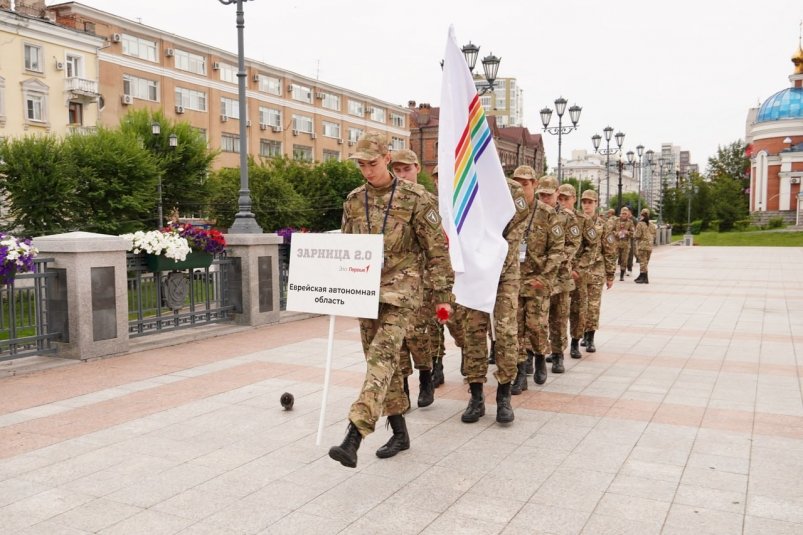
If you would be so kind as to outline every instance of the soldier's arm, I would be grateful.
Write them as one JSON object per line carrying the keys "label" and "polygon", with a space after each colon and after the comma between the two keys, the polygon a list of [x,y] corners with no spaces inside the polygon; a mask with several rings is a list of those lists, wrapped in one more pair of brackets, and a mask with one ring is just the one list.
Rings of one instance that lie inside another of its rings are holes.
{"label": "soldier's arm", "polygon": [[548,234],[542,276],[548,283],[549,287],[554,286],[559,268],[564,258],[565,241],[564,230],[556,214],[552,212],[549,217],[547,229]]}
{"label": "soldier's arm", "polygon": [[453,302],[453,297],[451,291],[454,281],[454,273],[452,268],[440,217],[435,202],[430,198],[421,197],[416,211],[413,218],[413,225],[416,236],[426,257],[426,269],[430,275],[435,303],[440,304],[449,304]]}
{"label": "soldier's arm", "polygon": [[579,219],[575,218],[574,219],[570,219],[568,227],[566,230],[566,236],[564,246],[564,256],[567,260],[570,268],[573,269],[575,260],[582,243],[583,236],[581,222]]}
{"label": "soldier's arm", "polygon": [[617,263],[618,252],[615,238],[613,232],[609,232],[604,236],[602,238],[602,249],[604,264],[606,274],[606,278],[610,283],[614,280]]}
{"label": "soldier's arm", "polygon": [[353,220],[350,215],[349,210],[349,202],[350,201],[346,200],[343,205],[343,211],[341,223],[341,232],[345,234],[353,233],[352,227],[353,225]]}

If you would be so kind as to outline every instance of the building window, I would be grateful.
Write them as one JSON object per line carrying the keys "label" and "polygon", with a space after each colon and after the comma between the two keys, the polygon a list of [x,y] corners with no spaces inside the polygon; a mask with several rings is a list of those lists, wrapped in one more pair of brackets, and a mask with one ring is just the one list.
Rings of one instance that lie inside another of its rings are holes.
{"label": "building window", "polygon": [[364,115],[364,107],[362,102],[352,100],[348,100],[348,112],[349,114],[361,117]]}
{"label": "building window", "polygon": [[313,161],[313,154],[312,147],[300,145],[293,145],[293,159],[307,161]]}
{"label": "building window", "polygon": [[395,113],[390,113],[391,119],[391,124],[396,127],[404,128],[405,124],[405,119],[404,115]]}
{"label": "building window", "polygon": [[341,129],[340,124],[323,121],[323,135],[327,137],[338,138],[338,140],[341,136]]}
{"label": "building window", "polygon": [[157,52],[156,42],[149,40],[126,34],[122,34],[122,42],[123,54],[154,62],[157,62]]}
{"label": "building window", "polygon": [[240,117],[239,113],[240,113],[238,100],[224,97],[221,97],[221,114],[230,118],[239,119]]}
{"label": "building window", "polygon": [[138,99],[153,101],[158,101],[158,83],[157,81],[140,78],[128,75],[123,75],[123,93]]}
{"label": "building window", "polygon": [[259,91],[267,93],[281,96],[282,92],[281,87],[281,82],[280,78],[275,77],[261,74],[258,75],[259,80],[258,83],[258,87]]}
{"label": "building window", "polygon": [[71,125],[83,125],[83,107],[81,103],[73,102],[69,102],[68,107],[68,123]]}
{"label": "building window", "polygon": [[506,109],[507,105],[507,100],[504,96],[496,99],[496,108],[499,109]]}
{"label": "building window", "polygon": [[79,56],[69,54],[66,55],[65,68],[66,78],[72,78],[76,77],[79,78],[83,76],[83,58]]}
{"label": "building window", "polygon": [[4,124],[6,120],[5,107],[5,78],[0,75],[0,125]]}
{"label": "building window", "polygon": [[43,72],[42,57],[42,49],[40,46],[25,44],[24,47],[24,61],[26,70],[37,72]]}
{"label": "building window", "polygon": [[310,87],[298,84],[292,83],[290,85],[290,95],[292,99],[303,102],[312,103],[312,96]]}
{"label": "building window", "polygon": [[391,150],[401,150],[405,148],[405,140],[402,138],[397,137],[393,136],[391,140],[390,146]]}
{"label": "building window", "polygon": [[323,152],[323,160],[324,162],[332,160],[337,161],[339,161],[341,155],[339,151],[325,150]]}
{"label": "building window", "polygon": [[340,111],[340,96],[334,94],[328,93],[322,93],[322,107],[336,111]]}
{"label": "building window", "polygon": [[355,128],[351,127],[348,130],[348,141],[353,142],[354,142],[358,141],[361,136],[363,135],[363,130],[359,128]]}
{"label": "building window", "polygon": [[269,158],[280,157],[282,156],[282,143],[278,141],[262,139],[260,141],[260,156]]}
{"label": "building window", "polygon": [[22,83],[22,87],[24,108],[24,115],[26,122],[41,123],[47,123],[48,119],[47,112],[49,87],[37,79],[29,79]]}
{"label": "building window", "polygon": [[225,82],[232,83],[237,83],[237,67],[224,63],[219,63],[219,74],[220,80]]}
{"label": "building window", "polygon": [[174,52],[174,65],[176,69],[190,72],[202,75],[206,75],[206,60],[205,56],[195,54],[182,50],[176,49]]}
{"label": "building window", "polygon": [[221,137],[221,151],[225,152],[229,152],[240,153],[240,139],[238,135],[225,133]]}
{"label": "building window", "polygon": [[184,88],[176,87],[175,92],[175,97],[176,105],[184,107],[184,108],[199,111],[207,111],[207,96],[205,92]]}
{"label": "building window", "polygon": [[312,118],[306,116],[294,114],[293,117],[293,130],[296,130],[300,132],[309,133],[313,133],[313,122]]}
{"label": "building window", "polygon": [[281,110],[259,106],[259,122],[266,125],[280,127],[282,126]]}
{"label": "building window", "polygon": [[370,114],[370,119],[375,122],[386,123],[386,111],[384,108],[374,107],[369,108]]}

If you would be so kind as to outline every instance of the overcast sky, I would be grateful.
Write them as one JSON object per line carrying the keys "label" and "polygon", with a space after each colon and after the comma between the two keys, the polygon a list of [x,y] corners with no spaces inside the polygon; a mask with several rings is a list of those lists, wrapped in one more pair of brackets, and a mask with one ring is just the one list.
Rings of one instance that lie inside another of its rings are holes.
{"label": "overcast sky", "polygon": [[[481,47],[480,58],[491,52],[502,58],[498,76],[517,78],[524,91],[525,126],[540,132],[539,110],[561,96],[583,107],[578,130],[562,138],[565,157],[575,148],[592,149],[590,137],[608,125],[625,133],[625,151],[641,144],[656,150],[666,141],[691,151],[692,161],[703,169],[718,147],[744,137],[747,109],[787,86],[793,69],[790,57],[797,48],[803,5],[800,0],[765,0],[759,3],[724,0],[678,0],[667,2],[576,0],[545,1],[525,0],[408,0],[394,3],[363,0],[251,0],[245,2],[245,56],[402,105],[411,100],[439,105],[441,80],[440,66],[449,25],[454,24],[459,45],[472,41]],[[235,5],[224,6],[217,0],[83,0],[82,3],[236,53]],[[548,161],[553,166],[557,159],[557,137],[544,135]]]}

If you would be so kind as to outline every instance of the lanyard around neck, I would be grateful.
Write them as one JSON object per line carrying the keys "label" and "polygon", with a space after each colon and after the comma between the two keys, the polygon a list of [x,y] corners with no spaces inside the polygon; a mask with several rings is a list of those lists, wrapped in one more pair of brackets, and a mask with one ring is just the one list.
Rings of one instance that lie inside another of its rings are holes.
{"label": "lanyard around neck", "polygon": [[[395,176],[392,185],[391,192],[387,207],[385,211],[381,233],[383,236],[386,227],[388,216],[395,192],[398,180]],[[371,226],[369,213],[368,200],[368,191],[366,186],[364,193],[364,202],[366,218],[366,222],[368,227],[368,233],[371,234]]]}

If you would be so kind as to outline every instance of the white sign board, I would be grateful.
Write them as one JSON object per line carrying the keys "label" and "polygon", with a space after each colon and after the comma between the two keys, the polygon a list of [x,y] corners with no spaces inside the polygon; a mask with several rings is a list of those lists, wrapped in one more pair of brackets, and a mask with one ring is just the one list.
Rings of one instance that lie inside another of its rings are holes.
{"label": "white sign board", "polygon": [[287,302],[287,310],[312,313],[376,319],[378,315],[381,272],[383,257],[383,236],[379,234],[336,234],[294,233],[291,238]]}

